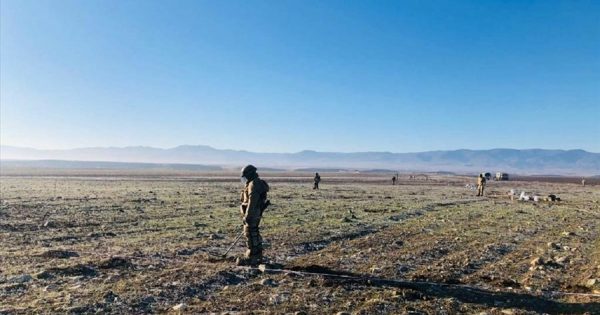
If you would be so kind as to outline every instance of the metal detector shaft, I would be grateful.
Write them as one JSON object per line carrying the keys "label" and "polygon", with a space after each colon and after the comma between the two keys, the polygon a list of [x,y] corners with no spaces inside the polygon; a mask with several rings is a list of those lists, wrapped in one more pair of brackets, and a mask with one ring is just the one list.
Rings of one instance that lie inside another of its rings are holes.
{"label": "metal detector shaft", "polygon": [[235,246],[241,237],[242,237],[244,233],[243,231],[241,232],[240,233],[235,240],[227,250],[222,256],[224,257],[227,256],[227,255],[231,249]]}

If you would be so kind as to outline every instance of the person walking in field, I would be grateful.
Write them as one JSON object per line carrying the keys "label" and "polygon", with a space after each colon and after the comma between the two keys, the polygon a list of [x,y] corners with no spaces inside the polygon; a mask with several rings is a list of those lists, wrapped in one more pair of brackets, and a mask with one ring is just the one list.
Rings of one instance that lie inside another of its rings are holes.
{"label": "person walking in field", "polygon": [[585,178],[582,178],[581,182],[583,187],[584,185],[585,187]]}
{"label": "person walking in field", "polygon": [[486,180],[482,173],[480,174],[477,180],[477,189],[478,191],[477,196],[483,196],[484,194],[484,190],[486,182]]}
{"label": "person walking in field", "polygon": [[318,172],[315,175],[314,180],[314,184],[313,189],[317,189],[318,191],[319,187],[319,184],[321,180],[321,178]]}
{"label": "person walking in field", "polygon": [[392,185],[395,185],[397,180],[397,178],[398,177],[394,176],[392,178]]}
{"label": "person walking in field", "polygon": [[241,257],[236,260],[236,265],[250,265],[254,266],[261,263],[263,257],[262,240],[259,229],[259,226],[263,212],[267,208],[270,203],[266,196],[269,189],[268,183],[259,178],[256,167],[252,165],[247,165],[241,171],[241,180],[245,185],[241,195],[241,201],[240,210],[243,220],[243,231],[246,238],[247,249],[243,258]]}

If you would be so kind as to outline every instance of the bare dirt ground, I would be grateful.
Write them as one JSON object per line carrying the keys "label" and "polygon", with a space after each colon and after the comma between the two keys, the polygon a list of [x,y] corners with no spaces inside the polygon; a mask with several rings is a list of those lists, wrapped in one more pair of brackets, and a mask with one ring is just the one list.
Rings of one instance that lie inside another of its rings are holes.
{"label": "bare dirt ground", "polygon": [[[271,184],[270,198],[273,204],[263,217],[262,230],[268,259],[296,272],[266,272],[233,266],[232,258],[220,258],[240,230],[238,200],[241,187],[234,174],[128,174],[93,171],[88,173],[11,175],[0,176],[0,314],[41,313],[225,313],[284,313],[327,314],[342,312],[361,314],[454,314],[458,313],[515,314],[600,314],[600,186],[556,182],[552,183],[520,181],[489,182],[486,197],[478,198],[464,184],[475,182],[472,178],[439,175],[411,180],[401,176],[400,185],[391,186],[387,176],[352,174],[322,174],[322,190],[311,190],[310,174],[264,174]],[[542,195],[555,194],[563,200],[553,203],[511,201],[505,193],[512,188]],[[243,253],[242,241],[230,252],[230,257]]]}

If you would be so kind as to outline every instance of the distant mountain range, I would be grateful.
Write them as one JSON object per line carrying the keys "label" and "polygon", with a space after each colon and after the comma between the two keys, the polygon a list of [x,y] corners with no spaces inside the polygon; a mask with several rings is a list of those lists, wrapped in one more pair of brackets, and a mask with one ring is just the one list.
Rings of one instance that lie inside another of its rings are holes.
{"label": "distant mountain range", "polygon": [[[600,153],[593,153],[582,150],[506,149],[434,151],[415,153],[366,152],[349,153],[304,151],[293,153],[261,153],[233,150],[223,150],[201,145],[185,145],[166,149],[148,147],[102,147],[61,150],[42,150],[10,146],[0,146],[0,160],[37,160],[91,161],[137,163],[180,164],[211,165],[206,169],[213,169],[217,166],[236,167],[250,163],[263,167],[286,169],[310,169],[319,168],[342,169],[359,169],[363,170],[376,169],[407,171],[491,172],[500,171],[524,174],[593,175],[600,175]],[[126,167],[106,164],[95,164],[95,168]],[[94,167],[89,164],[71,163],[80,167]]]}

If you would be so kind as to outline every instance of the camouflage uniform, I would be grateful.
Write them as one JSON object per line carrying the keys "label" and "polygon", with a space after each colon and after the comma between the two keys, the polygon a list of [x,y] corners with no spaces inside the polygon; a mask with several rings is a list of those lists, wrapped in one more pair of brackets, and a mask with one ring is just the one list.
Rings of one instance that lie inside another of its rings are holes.
{"label": "camouflage uniform", "polygon": [[484,194],[484,190],[486,182],[486,179],[482,176],[484,175],[480,174],[477,180],[477,187],[478,191],[477,196],[483,196]]}
{"label": "camouflage uniform", "polygon": [[314,184],[313,189],[319,189],[319,183],[321,179],[319,173],[316,173],[314,179]]}
{"label": "camouflage uniform", "polygon": [[268,184],[259,178],[255,168],[250,165],[243,169],[250,167],[251,171],[241,175],[246,178],[246,183],[241,195],[241,202],[240,211],[243,218],[243,224],[244,233],[246,238],[247,250],[245,254],[245,258],[238,260],[238,264],[258,264],[262,259],[262,238],[259,230],[259,226],[263,211],[265,207],[267,193],[269,189]]}

